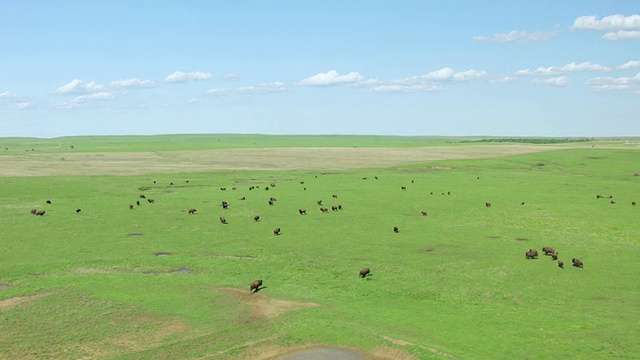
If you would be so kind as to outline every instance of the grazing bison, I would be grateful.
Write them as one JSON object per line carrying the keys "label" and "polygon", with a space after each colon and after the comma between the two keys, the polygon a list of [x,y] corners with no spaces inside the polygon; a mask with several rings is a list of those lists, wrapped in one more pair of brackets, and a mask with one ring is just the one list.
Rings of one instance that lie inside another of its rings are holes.
{"label": "grazing bison", "polygon": [[332,198],[334,198],[334,199],[338,197],[338,195],[334,194],[333,193]]}
{"label": "grazing bison", "polygon": [[491,203],[489,202],[485,202],[485,206],[487,207],[491,207]]}
{"label": "grazing bison", "polygon": [[278,228],[275,228],[273,231],[274,235],[280,235],[281,230],[278,226]]}
{"label": "grazing bison", "polygon": [[538,251],[535,249],[531,249],[525,253],[525,258],[528,259],[534,259],[538,257]]}
{"label": "grazing bison", "polygon": [[339,204],[338,206],[338,210],[342,210],[342,205]]}
{"label": "grazing bison", "polygon": [[223,209],[227,209],[229,206],[228,202],[224,201],[223,200],[222,205]]}
{"label": "grazing bison", "polygon": [[615,204],[616,202],[612,200],[610,202],[611,204]]}
{"label": "grazing bison", "polygon": [[270,200],[274,202],[275,202],[278,200],[274,197],[270,197]]}
{"label": "grazing bison", "polygon": [[272,188],[277,186],[276,185],[275,183],[271,183],[270,185]]}
{"label": "grazing bison", "polygon": [[194,208],[192,208],[188,210],[188,213],[191,214],[195,214],[197,210]]}
{"label": "grazing bison", "polygon": [[136,203],[139,207],[140,204],[140,201],[138,200],[137,199]]}
{"label": "grazing bison", "polygon": [[246,197],[244,196],[239,199],[241,200],[246,200]]}
{"label": "grazing bison", "polygon": [[302,208],[298,210],[300,215],[306,215],[307,213],[306,214],[306,209],[302,209]]}
{"label": "grazing bison", "polygon": [[130,204],[129,207],[130,210],[134,209],[134,205],[132,204]]}
{"label": "grazing bison", "polygon": [[270,206],[274,205],[274,201],[273,200],[269,200],[268,203]]}
{"label": "grazing bison", "polygon": [[406,190],[406,186],[401,186],[401,190]]}
{"label": "grazing bison", "polygon": [[360,278],[364,278],[369,275],[370,275],[370,269],[368,268],[364,268],[359,271],[359,276]]}
{"label": "grazing bison", "polygon": [[255,293],[259,291],[261,286],[262,286],[263,281],[261,280],[255,280],[250,286],[250,292]]}
{"label": "grazing bison", "polygon": [[328,212],[328,208],[324,207],[322,207],[320,208],[321,212],[325,213]]}
{"label": "grazing bison", "polygon": [[75,213],[80,213],[82,210],[79,208],[78,207],[75,211],[77,212]]}
{"label": "grazing bison", "polygon": [[554,260],[554,261],[558,259],[558,254],[557,252],[553,252],[555,253],[551,254],[551,259]]}
{"label": "grazing bison", "polygon": [[38,211],[35,213],[36,214],[34,215],[41,216],[45,215],[46,211],[42,210]]}
{"label": "grazing bison", "polygon": [[322,204],[322,200],[318,200],[317,203],[320,207]]}
{"label": "grazing bison", "polygon": [[224,217],[220,217],[219,219],[222,224],[227,224],[227,222],[225,218]]}
{"label": "grazing bison", "polygon": [[51,200],[46,200],[47,205],[48,204],[52,204]]}
{"label": "grazing bison", "polygon": [[338,210],[338,206],[334,205],[330,208],[332,208],[332,211],[337,211]]}
{"label": "grazing bison", "polygon": [[140,194],[139,197],[144,199],[145,198],[147,197],[143,194]]}
{"label": "grazing bison", "polygon": [[427,212],[425,211],[421,211],[421,213],[423,216],[427,216]]}
{"label": "grazing bison", "polygon": [[598,194],[597,196],[596,194],[596,197],[597,199],[602,198],[604,198],[604,196]]}
{"label": "grazing bison", "polygon": [[147,203],[154,203],[155,200],[150,198],[146,200],[149,202]]}
{"label": "grazing bison", "polygon": [[221,192],[222,191],[226,191],[226,187],[220,187]]}
{"label": "grazing bison", "polygon": [[525,205],[525,202],[524,201],[519,204],[521,205]]}
{"label": "grazing bison", "polygon": [[562,260],[558,260],[558,267],[563,268],[564,266],[564,264]]}
{"label": "grazing bison", "polygon": [[254,221],[258,222],[260,220],[260,216],[259,215],[255,215],[253,219],[254,219]]}
{"label": "grazing bison", "polygon": [[551,247],[543,247],[542,250],[544,254],[545,255],[549,255],[554,253],[555,251],[555,249]]}
{"label": "grazing bison", "polygon": [[583,263],[580,259],[574,258],[572,260],[572,265],[575,267],[583,268]]}
{"label": "grazing bison", "polygon": [[36,214],[38,210],[36,209],[31,209],[31,214],[35,214],[34,215]]}
{"label": "grazing bison", "polygon": [[633,201],[632,200],[631,205],[635,206],[637,204],[635,203],[637,202]]}
{"label": "grazing bison", "polygon": [[395,233],[399,233],[399,229],[396,225],[395,227],[394,225],[393,230]]}

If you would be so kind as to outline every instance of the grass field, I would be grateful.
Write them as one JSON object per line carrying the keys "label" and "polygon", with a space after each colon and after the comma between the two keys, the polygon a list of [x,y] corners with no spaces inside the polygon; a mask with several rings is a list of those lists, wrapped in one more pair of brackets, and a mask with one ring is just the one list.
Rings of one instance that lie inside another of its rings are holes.
{"label": "grass field", "polygon": [[[636,145],[614,141],[544,146],[516,144],[461,144],[449,139],[354,137],[301,137],[221,136],[220,144],[194,136],[128,138],[0,139],[9,149],[0,155],[0,172],[3,185],[0,200],[0,359],[80,358],[155,359],[274,359],[289,351],[317,345],[351,348],[372,359],[471,359],[640,358],[640,280],[640,206],[630,205],[640,199],[640,151]],[[561,270],[548,256],[526,261],[525,251],[555,246],[566,267]],[[249,283],[262,278],[265,289],[250,295]],[[27,156],[48,156],[49,161],[27,159],[23,148],[37,145]],[[371,268],[372,275],[361,280],[357,273],[363,267]],[[582,269],[570,266],[574,256],[585,261]],[[111,152],[120,154],[120,162],[103,161]],[[47,210],[44,216],[31,215],[32,209]],[[328,212],[322,214],[316,201],[321,199]],[[343,210],[332,211],[330,206],[340,204]],[[146,154],[161,154],[150,161]],[[53,143],[64,144],[57,152]]]}

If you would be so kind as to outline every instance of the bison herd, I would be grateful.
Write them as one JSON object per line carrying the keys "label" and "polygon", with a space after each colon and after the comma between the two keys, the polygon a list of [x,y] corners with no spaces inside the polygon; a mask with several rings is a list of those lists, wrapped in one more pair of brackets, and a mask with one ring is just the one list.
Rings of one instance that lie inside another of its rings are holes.
{"label": "bison herd", "polygon": [[[551,259],[555,261],[557,260],[557,264],[559,268],[564,269],[564,263],[562,260],[558,260],[558,252],[552,247],[542,247],[542,251],[546,256],[550,256]],[[535,249],[529,249],[525,254],[525,259],[538,259],[538,251]],[[572,259],[572,264],[574,267],[583,268],[583,264],[582,260],[575,258]]]}

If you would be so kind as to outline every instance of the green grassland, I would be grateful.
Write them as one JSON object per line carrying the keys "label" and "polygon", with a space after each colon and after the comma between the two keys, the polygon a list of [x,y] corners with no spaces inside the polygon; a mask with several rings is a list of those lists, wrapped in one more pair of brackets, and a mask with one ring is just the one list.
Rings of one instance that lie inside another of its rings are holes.
{"label": "green grassland", "polygon": [[[108,176],[3,177],[0,195],[0,283],[8,288],[0,291],[0,358],[102,358],[135,359],[258,358],[274,347],[284,349],[317,344],[351,347],[372,354],[378,349],[397,350],[396,358],[532,359],[589,358],[635,359],[640,357],[640,261],[640,207],[630,204],[640,198],[640,150],[604,148],[597,145],[488,159],[448,160],[375,169],[319,171],[217,171]],[[147,139],[124,146],[121,138],[98,140],[113,147],[94,151],[200,150],[209,145],[186,138],[165,137],[176,144],[168,145]],[[312,146],[419,146],[420,140],[367,138],[362,142],[339,138],[318,138]],[[275,138],[262,142],[251,136],[231,144],[223,139],[221,146],[304,146],[308,139]],[[566,266],[561,270],[548,256],[526,261],[524,252],[545,246],[555,247]],[[249,283],[261,278],[267,288],[249,296]],[[79,150],[91,142],[71,138],[59,140]],[[421,146],[458,146],[445,138]],[[370,267],[373,275],[360,280],[358,270]],[[584,269],[571,267],[572,257],[583,259]],[[30,214],[32,208],[47,210],[43,217]],[[329,211],[322,214],[316,201],[321,199]],[[277,314],[256,310],[260,306],[281,311]],[[156,201],[152,205],[138,196],[143,193]],[[343,210],[331,211],[331,205],[341,204]],[[221,201],[229,201],[229,209],[221,209]],[[306,208],[308,215],[298,215],[298,208]],[[283,229],[280,236],[272,234],[275,227]],[[597,194],[614,198],[595,199]],[[229,224],[219,223],[223,215]]]}

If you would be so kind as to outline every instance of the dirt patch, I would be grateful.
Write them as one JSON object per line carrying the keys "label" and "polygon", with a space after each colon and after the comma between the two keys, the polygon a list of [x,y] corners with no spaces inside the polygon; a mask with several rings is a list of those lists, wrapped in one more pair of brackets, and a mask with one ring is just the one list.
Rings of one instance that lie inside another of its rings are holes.
{"label": "dirt patch", "polygon": [[242,259],[251,259],[255,258],[255,256],[249,255],[230,255],[212,254],[205,254],[204,256],[208,257],[223,258]]}
{"label": "dirt patch", "polygon": [[249,305],[253,314],[262,317],[272,318],[292,310],[305,307],[317,307],[321,305],[309,302],[304,303],[300,302],[281,300],[271,298],[263,294],[257,293],[251,293],[248,288],[245,290],[234,288],[218,288],[221,290],[231,293],[240,301]]}
{"label": "dirt patch", "polygon": [[141,236],[144,234],[142,233],[128,233],[127,236]]}
{"label": "dirt patch", "polygon": [[435,170],[451,170],[455,169],[453,167],[445,166],[432,166],[431,168]]}
{"label": "dirt patch", "polygon": [[406,148],[302,148],[298,147],[280,148],[215,149],[211,150],[185,151],[82,153],[64,153],[65,161],[59,161],[60,154],[53,153],[43,154],[4,155],[0,157],[0,176],[113,175],[124,175],[221,170],[341,170],[348,169],[377,168],[439,160],[489,158],[562,149],[567,147],[523,145],[478,145],[457,147],[451,146],[441,146]]}
{"label": "dirt patch", "polygon": [[383,335],[379,335],[381,338],[392,343],[396,345],[403,346],[416,346],[429,351],[430,352],[434,354],[453,359],[457,359],[455,356],[447,353],[442,352],[434,348],[426,346],[420,345],[415,344],[410,342],[399,339],[392,338],[388,336]]}
{"label": "dirt patch", "polygon": [[52,295],[54,293],[42,293],[44,294],[39,294],[28,296],[10,298],[5,300],[0,301],[0,311],[4,311],[21,305],[29,303],[41,298]]}
{"label": "dirt patch", "polygon": [[[258,342],[264,342],[273,338],[262,339],[243,346],[253,346],[237,358],[241,359],[262,360],[333,360],[338,359],[349,360],[353,359],[372,360],[415,360],[416,358],[407,351],[403,349],[399,349],[386,346],[380,346],[368,352],[358,349],[328,345],[306,345],[288,348],[275,345],[265,345],[257,347],[252,347]],[[214,357],[221,354],[217,353],[205,357]]]}
{"label": "dirt patch", "polygon": [[171,253],[167,252],[158,252],[154,253],[155,256],[160,257],[166,257],[172,255]]}
{"label": "dirt patch", "polygon": [[527,238],[523,238],[519,237],[514,239],[517,241],[528,241],[528,240]]}
{"label": "dirt patch", "polygon": [[421,249],[417,252],[424,253],[432,253],[436,250],[434,249],[436,248],[430,247],[422,249]]}

